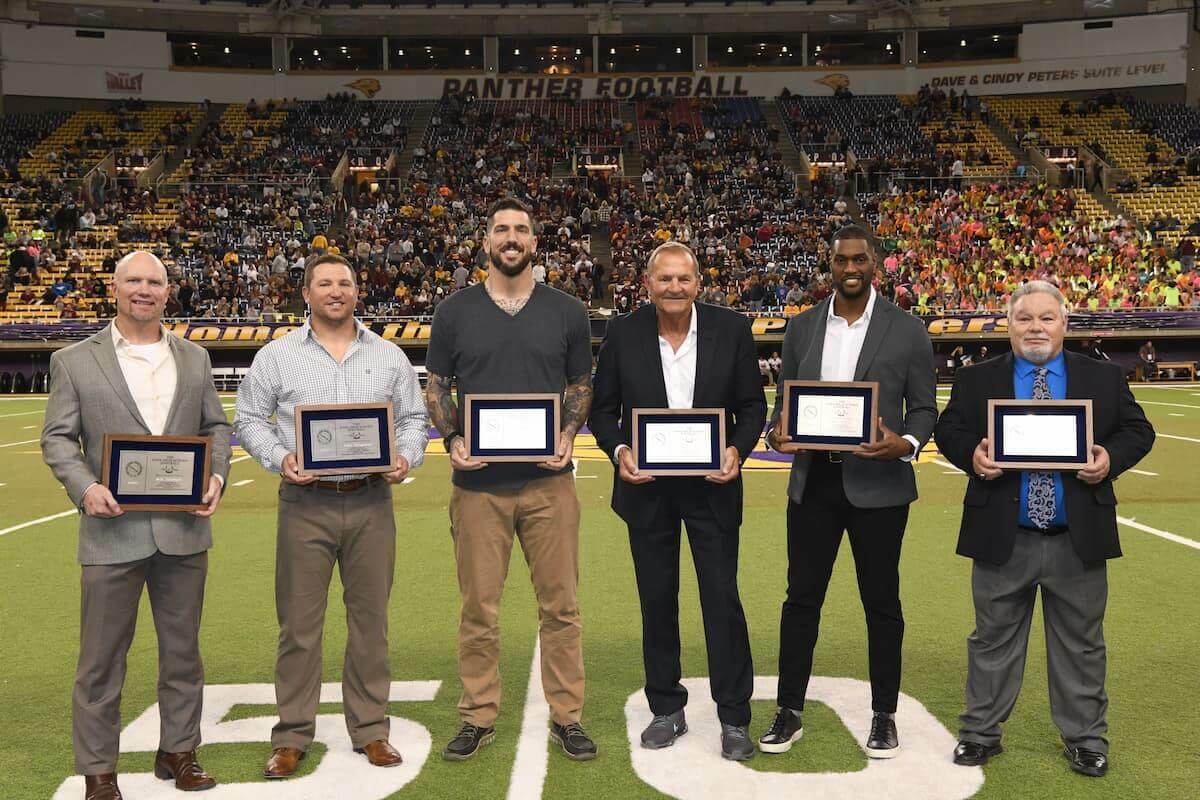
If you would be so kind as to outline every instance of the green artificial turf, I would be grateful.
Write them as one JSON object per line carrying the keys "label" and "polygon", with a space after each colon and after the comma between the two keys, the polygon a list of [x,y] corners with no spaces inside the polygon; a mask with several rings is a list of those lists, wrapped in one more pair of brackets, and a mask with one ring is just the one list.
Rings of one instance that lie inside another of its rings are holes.
{"label": "green artificial turf", "polygon": [[[979,798],[1178,798],[1195,796],[1200,760],[1193,730],[1200,684],[1200,551],[1122,525],[1123,558],[1109,564],[1110,595],[1105,627],[1108,650],[1112,770],[1104,780],[1089,780],[1069,772],[1049,714],[1041,614],[1035,615],[1023,693],[1005,732],[1005,753],[987,766]],[[413,482],[394,491],[399,533],[396,578],[390,609],[393,681],[441,681],[434,702],[394,702],[391,712],[428,728],[434,747],[421,773],[396,798],[503,798],[511,780],[536,632],[536,610],[522,555],[516,550],[502,611],[504,692],[496,742],[468,763],[446,763],[437,754],[457,727],[456,637],[458,597],[448,525],[449,466],[439,447],[433,449]],[[0,799],[48,798],[73,771],[69,706],[78,640],[79,575],[74,518],[69,516],[0,535]],[[587,689],[584,723],[601,747],[598,760],[580,765],[550,751],[544,796],[617,799],[663,797],[635,776],[626,732],[625,701],[642,690],[640,619],[625,527],[608,508],[612,466],[581,445],[578,490],[583,506],[580,569]],[[937,463],[935,454],[918,465],[921,499],[913,506],[904,544],[902,588],[906,621],[903,692],[919,701],[954,735],[963,698],[965,639],[973,627],[968,561],[953,554],[965,477]],[[209,684],[272,683],[277,632],[273,600],[276,479],[248,459],[235,464],[214,531],[201,644]],[[1200,389],[1137,388],[1136,393],[1159,432],[1196,440],[1161,438],[1139,468],[1157,475],[1127,474],[1116,484],[1121,517],[1200,541]],[[785,589],[785,471],[756,471],[748,476],[741,542],[740,581],[758,676],[776,674],[779,612]],[[70,509],[70,503],[41,460],[36,441],[44,398],[0,401],[0,530]],[[829,590],[814,667],[817,675],[867,679],[865,627],[848,546],[844,546]],[[822,703],[811,702],[805,716],[805,737],[785,756],[755,758],[746,768],[757,771],[857,773],[868,763],[839,717]],[[147,602],[143,604],[123,698],[124,725],[155,703],[156,645]],[[205,768],[224,782],[258,781],[270,744],[207,744],[200,752]],[[684,676],[706,675],[704,644],[691,559],[684,547],[681,619]],[[339,586],[335,577],[326,625],[324,681],[338,683],[346,633]],[[152,753],[122,754],[122,773],[149,771]],[[272,716],[272,706],[238,705],[224,719]],[[754,737],[769,723],[773,703],[754,702]],[[315,747],[302,769],[316,769],[322,750]],[[712,702],[704,693],[693,692],[690,709]],[[338,704],[322,704],[321,713],[339,714]],[[903,743],[905,719],[897,720]]]}

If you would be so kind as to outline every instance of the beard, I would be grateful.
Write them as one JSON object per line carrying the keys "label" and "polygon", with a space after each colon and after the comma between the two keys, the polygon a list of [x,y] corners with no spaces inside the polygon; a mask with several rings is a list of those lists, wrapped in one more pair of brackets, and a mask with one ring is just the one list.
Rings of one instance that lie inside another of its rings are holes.
{"label": "beard", "polygon": [[1051,342],[1043,345],[1029,346],[1024,346],[1021,356],[1031,363],[1039,366],[1051,361],[1056,354],[1055,347]]}
{"label": "beard", "polygon": [[837,282],[836,287],[837,292],[844,297],[851,299],[857,298],[869,292],[871,288],[871,282],[865,278],[862,278],[857,289],[850,289],[841,281]]}
{"label": "beard", "polygon": [[502,252],[497,252],[490,255],[489,260],[491,264],[508,277],[514,277],[522,273],[530,264],[532,257],[530,253],[522,251],[522,258],[517,261],[516,264],[511,266],[504,262]]}

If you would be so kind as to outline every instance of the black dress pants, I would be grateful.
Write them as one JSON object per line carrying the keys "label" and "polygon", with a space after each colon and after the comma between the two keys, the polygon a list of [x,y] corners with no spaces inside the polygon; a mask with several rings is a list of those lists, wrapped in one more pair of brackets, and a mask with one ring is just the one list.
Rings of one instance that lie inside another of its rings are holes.
{"label": "black dress pants", "polygon": [[669,715],[685,707],[688,695],[681,683],[679,605],[681,523],[687,526],[688,539],[697,573],[712,696],[718,707],[718,718],[725,724],[744,726],[750,722],[750,704],[754,676],[746,621],[737,586],[739,528],[721,525],[710,508],[703,479],[683,478],[658,478],[656,487],[661,493],[660,512],[649,527],[630,527],[629,535],[640,600],[643,625],[643,655],[646,677],[646,694],[653,715]]}
{"label": "black dress pants", "polygon": [[899,595],[899,562],[903,535],[909,511],[908,505],[870,509],[854,507],[846,497],[842,480],[842,464],[831,463],[825,453],[815,453],[801,504],[789,501],[787,514],[788,564],[787,597],[782,607],[778,705],[798,711],[803,709],[818,635],[821,610],[844,530],[848,531],[868,633],[869,672],[872,689],[872,710],[878,712],[895,712],[899,690],[904,623]]}

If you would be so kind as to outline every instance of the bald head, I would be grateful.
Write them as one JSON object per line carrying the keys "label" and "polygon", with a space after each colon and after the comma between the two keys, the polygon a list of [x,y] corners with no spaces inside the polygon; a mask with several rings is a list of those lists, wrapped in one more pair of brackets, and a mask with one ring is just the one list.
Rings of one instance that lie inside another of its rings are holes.
{"label": "bald head", "polygon": [[162,261],[153,253],[142,250],[137,250],[126,255],[117,262],[114,274],[114,280],[119,281],[124,273],[128,272],[130,268],[137,267],[156,269],[161,272],[162,279],[165,285],[168,279],[168,272]]}

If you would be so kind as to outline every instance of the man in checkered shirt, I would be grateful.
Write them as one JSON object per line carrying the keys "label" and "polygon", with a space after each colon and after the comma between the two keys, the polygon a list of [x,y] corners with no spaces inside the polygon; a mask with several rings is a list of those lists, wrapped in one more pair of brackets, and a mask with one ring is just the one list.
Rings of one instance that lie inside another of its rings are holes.
{"label": "man in checkered shirt", "polygon": [[[292,776],[314,737],[321,682],[321,639],[329,585],[335,563],[339,565],[349,626],[343,674],[344,714],[353,747],[377,767],[399,766],[402,756],[388,743],[389,725],[386,709],[390,685],[387,639],[387,609],[394,571],[396,532],[390,484],[399,483],[422,462],[429,430],[417,374],[401,349],[374,334],[353,317],[359,293],[353,271],[342,257],[328,254],[317,258],[305,269],[303,295],[312,315],[304,326],[260,349],[239,391],[234,426],[243,447],[267,470],[281,474],[277,527],[276,602],[280,630],[275,681],[279,719],[272,732],[272,752],[264,773],[268,779]],[[296,451],[294,407],[300,404],[392,403],[395,422],[396,468],[385,474],[316,476],[300,474]]]}

